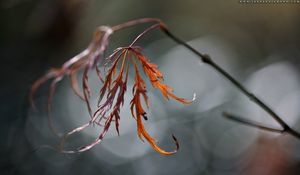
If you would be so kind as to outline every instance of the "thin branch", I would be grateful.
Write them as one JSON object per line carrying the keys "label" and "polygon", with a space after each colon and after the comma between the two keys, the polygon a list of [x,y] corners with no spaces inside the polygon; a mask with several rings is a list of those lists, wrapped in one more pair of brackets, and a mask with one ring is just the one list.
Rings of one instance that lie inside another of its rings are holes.
{"label": "thin branch", "polygon": [[160,24],[155,24],[151,26],[143,31],[142,33],[138,35],[130,45],[129,47],[131,47],[143,36],[147,33],[150,32],[150,31],[160,27]]}
{"label": "thin branch", "polygon": [[209,65],[229,81],[238,89],[252,101],[259,106],[265,111],[276,121],[281,125],[283,129],[279,130],[267,127],[260,124],[259,123],[241,119],[232,115],[225,115],[225,117],[229,118],[234,121],[241,123],[246,124],[250,126],[266,130],[273,132],[284,132],[288,133],[297,138],[300,139],[300,133],[290,128],[288,124],[277,114],[267,105],[265,103],[252,93],[238,81],[226,71],[213,61],[209,55],[200,53],[200,52],[195,49],[190,45],[176,36],[167,29],[166,25],[162,24],[161,26],[161,30],[169,37],[179,44],[183,45],[185,47],[199,57],[205,63]]}
{"label": "thin branch", "polygon": [[264,130],[274,132],[283,133],[283,130],[282,129],[278,129],[266,126],[258,122],[253,121],[251,120],[245,119],[239,116],[237,116],[227,112],[223,112],[223,116],[230,120],[235,121],[233,122],[238,122],[238,123],[252,127],[253,127]]}
{"label": "thin branch", "polygon": [[140,18],[142,19],[138,19],[130,21],[111,27],[111,29],[115,32],[119,30],[120,30],[131,27],[135,26],[139,24],[148,23],[156,23],[160,24],[162,23],[161,20],[154,18]]}
{"label": "thin branch", "polygon": [[237,116],[235,115],[224,111],[223,116],[230,120],[249,126],[254,127],[259,129],[268,131],[273,132],[282,133],[282,134],[286,133],[291,135],[299,139],[300,139],[300,134],[296,131],[294,130],[289,127],[281,129],[278,129],[266,126],[258,122],[242,118],[243,117]]}

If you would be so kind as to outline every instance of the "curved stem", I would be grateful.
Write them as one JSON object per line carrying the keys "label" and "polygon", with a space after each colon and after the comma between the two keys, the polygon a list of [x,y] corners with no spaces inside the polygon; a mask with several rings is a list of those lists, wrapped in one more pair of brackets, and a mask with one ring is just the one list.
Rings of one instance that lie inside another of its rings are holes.
{"label": "curved stem", "polygon": [[112,27],[111,27],[113,31],[116,31],[130,27],[135,26],[139,24],[148,23],[160,23],[158,24],[162,23],[161,20],[154,18],[141,18],[143,19],[138,19],[129,21],[118,25],[116,25]]}
{"label": "curved stem", "polygon": [[145,30],[135,38],[133,42],[131,43],[129,47],[131,47],[143,36],[147,33],[151,31],[152,30],[156,29],[156,28],[160,27],[160,24],[155,24],[151,26]]}
{"label": "curved stem", "polygon": [[234,78],[226,71],[217,64],[211,59],[209,55],[200,53],[200,52],[195,49],[184,41],[180,39],[169,31],[165,25],[161,25],[161,29],[166,35],[179,44],[183,45],[185,47],[199,57],[205,63],[209,65],[229,81],[238,89],[252,101],[262,108],[265,111],[275,120],[281,125],[283,129],[281,130],[270,128],[262,125],[256,122],[249,121],[244,120],[240,120],[240,118],[232,115],[225,115],[226,117],[231,119],[237,122],[247,124],[247,125],[266,130],[274,132],[280,132],[284,133],[284,132],[288,133],[297,138],[300,139],[300,133],[290,128],[286,122],[267,105],[265,103],[252,93],[238,81]]}

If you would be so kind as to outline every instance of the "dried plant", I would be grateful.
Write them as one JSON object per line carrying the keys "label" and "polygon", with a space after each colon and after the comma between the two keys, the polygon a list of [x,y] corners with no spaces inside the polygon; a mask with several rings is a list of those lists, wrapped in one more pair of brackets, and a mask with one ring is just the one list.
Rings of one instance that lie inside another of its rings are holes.
{"label": "dried plant", "polygon": [[[252,121],[243,119],[232,114],[224,112],[224,116],[234,121],[238,122],[262,129],[274,132],[288,133],[295,137],[300,138],[300,134],[291,128],[269,107],[253,94],[249,92],[246,88],[212,60],[209,55],[200,53],[188,44],[175,36],[167,28],[159,19],[146,18],[131,21],[111,27],[106,26],[102,26],[97,29],[89,46],[83,51],[63,64],[62,68],[56,68],[52,69],[44,76],[39,79],[32,85],[30,95],[30,101],[34,107],[33,95],[41,85],[48,80],[52,79],[49,92],[48,103],[48,113],[49,125],[51,129],[56,135],[60,136],[52,125],[51,116],[51,105],[56,85],[65,76],[69,76],[72,88],[76,95],[82,99],[86,104],[91,119],[85,124],[63,135],[60,146],[58,150],[63,153],[71,153],[82,152],[90,149],[97,144],[101,142],[108,131],[112,122],[114,122],[117,133],[119,134],[119,128],[120,110],[124,103],[124,95],[127,89],[128,72],[130,65],[134,65],[135,73],[134,85],[132,91],[133,97],[130,103],[130,109],[133,117],[137,122],[137,133],[142,142],[145,138],[151,146],[157,151],[162,154],[169,155],[177,152],[179,145],[177,139],[173,136],[176,146],[175,151],[165,151],[158,146],[156,140],[148,134],[144,126],[143,121],[148,119],[146,111],[142,104],[145,103],[148,109],[149,103],[147,92],[146,84],[141,75],[139,69],[141,67],[145,75],[150,81],[154,89],[158,89],[167,100],[171,98],[184,104],[190,104],[195,98],[191,101],[187,101],[174,95],[171,88],[162,83],[164,79],[157,65],[150,62],[143,52],[141,47],[135,45],[140,38],[150,31],[155,29],[159,29],[171,39],[187,48],[199,57],[202,61],[210,66],[227,79],[254,102],[267,112],[284,128],[282,130],[274,129]],[[113,33],[126,28],[138,25],[144,23],[153,23],[140,34],[139,34],[128,47],[121,47],[116,49],[108,58],[104,58],[104,52],[106,51],[110,37]],[[103,126],[103,130],[99,135],[92,143],[81,147],[76,150],[65,150],[64,145],[68,137],[73,134],[81,131],[91,125]],[[89,101],[91,94],[88,79],[90,73],[92,69],[96,70],[99,80],[103,85],[99,92],[99,98],[97,108],[94,112]],[[112,62],[104,77],[100,70],[98,64],[102,61]],[[82,81],[81,79],[82,93],[79,87],[77,80],[77,72],[83,71]]]}
{"label": "dried plant", "polygon": [[[110,28],[105,26],[100,27],[95,33],[92,41],[88,48],[73,58],[67,61],[61,68],[51,69],[48,74],[39,79],[32,85],[30,97],[30,100],[33,105],[33,95],[41,84],[50,79],[53,79],[50,88],[48,100],[48,117],[50,127],[54,133],[59,136],[52,124],[51,118],[51,105],[56,85],[64,76],[70,76],[71,86],[76,95],[82,99],[86,103],[91,119],[85,124],[65,134],[62,138],[59,151],[65,153],[73,153],[86,151],[102,141],[112,122],[114,122],[116,130],[119,136],[119,128],[120,110],[124,103],[124,98],[127,88],[128,73],[129,65],[134,65],[135,73],[135,82],[132,90],[133,98],[130,103],[130,107],[133,118],[137,121],[137,131],[138,135],[141,140],[146,139],[155,150],[162,154],[172,154],[178,151],[179,145],[177,139],[173,136],[176,146],[176,150],[169,152],[162,149],[158,146],[156,140],[148,134],[144,126],[142,119],[147,120],[147,114],[142,104],[142,98],[149,109],[149,103],[146,85],[140,74],[138,63],[141,65],[144,73],[149,79],[153,88],[160,90],[163,96],[167,99],[171,98],[185,104],[191,103],[191,101],[187,101],[174,95],[171,88],[161,82],[165,80],[157,65],[150,62],[143,52],[141,47],[135,46],[135,44],[143,35],[152,30],[163,26],[157,19],[143,19],[133,21]],[[115,50],[106,60],[112,63],[104,78],[97,64],[105,59],[103,56],[108,44],[109,36],[114,32],[121,29],[146,22],[152,22],[156,23],[145,30],[135,38],[133,42],[127,47],[121,47]],[[99,134],[98,138],[91,143],[81,147],[76,150],[64,150],[64,145],[67,138],[73,134],[79,132],[93,124],[103,127],[103,131]],[[103,85],[100,90],[98,103],[96,111],[93,112],[89,101],[90,97],[90,89],[88,81],[89,70],[95,68],[98,76]],[[82,86],[83,92],[80,91],[77,80],[77,74],[80,69],[84,71],[82,79]]]}

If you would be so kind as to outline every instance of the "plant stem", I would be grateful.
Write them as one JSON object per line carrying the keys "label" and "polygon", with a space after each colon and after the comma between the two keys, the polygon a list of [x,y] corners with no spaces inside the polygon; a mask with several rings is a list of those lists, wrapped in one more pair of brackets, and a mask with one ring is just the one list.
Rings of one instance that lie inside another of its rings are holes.
{"label": "plant stem", "polygon": [[260,123],[254,121],[248,120],[238,116],[232,114],[227,112],[223,112],[223,116],[230,120],[252,127],[258,128],[259,129],[268,131],[272,132],[283,133],[288,133],[293,136],[299,139],[300,139],[300,134],[296,131],[292,129],[288,126],[286,128],[280,129],[273,128],[266,126],[265,126]]}
{"label": "plant stem", "polygon": [[154,18],[141,18],[143,19],[138,19],[130,21],[111,27],[113,31],[116,31],[130,27],[135,26],[139,24],[148,23],[153,23],[162,24],[161,20]]}
{"label": "plant stem", "polygon": [[180,39],[168,30],[167,26],[159,19],[153,18],[144,18],[140,19],[134,20],[111,27],[114,32],[130,27],[145,23],[155,23],[147,29],[142,33],[132,42],[131,46],[142,36],[149,31],[158,27],[170,38],[179,44],[183,45],[185,47],[196,55],[205,63],[209,65],[229,81],[238,89],[252,101],[262,108],[265,111],[276,121],[282,126],[282,130],[271,128],[263,125],[259,123],[241,118],[232,114],[226,113],[224,112],[223,116],[236,122],[242,123],[246,125],[273,132],[289,133],[291,135],[299,139],[300,139],[300,133],[299,133],[288,126],[288,124],[266,104],[251,92],[225,70],[212,60],[210,56],[206,54],[202,54],[190,45],[184,41]]}
{"label": "plant stem", "polygon": [[135,38],[133,42],[131,43],[129,47],[131,47],[143,36],[147,33],[150,32],[150,31],[160,27],[160,24],[155,24],[151,26],[145,30]]}
{"label": "plant stem", "polygon": [[256,122],[242,118],[243,117],[236,116],[232,114],[227,112],[223,112],[223,116],[230,120],[243,124],[249,126],[264,130],[274,132],[282,133],[282,129],[277,129],[270,127],[264,125],[258,122]]}
{"label": "plant stem", "polygon": [[275,132],[288,133],[297,138],[300,139],[300,134],[296,131],[289,127],[287,123],[267,105],[265,103],[252,93],[238,81],[226,71],[217,64],[211,59],[209,55],[200,53],[200,52],[195,49],[190,45],[177,37],[168,30],[165,25],[161,25],[161,30],[169,37],[179,44],[183,45],[185,47],[201,58],[201,60],[205,63],[209,65],[229,81],[238,89],[252,101],[262,108],[265,111],[275,120],[281,125],[283,129],[281,130],[276,129],[264,126],[256,122],[248,121],[227,113],[224,113],[224,116],[234,121],[248,125],[254,127],[261,129],[267,130],[273,132]]}

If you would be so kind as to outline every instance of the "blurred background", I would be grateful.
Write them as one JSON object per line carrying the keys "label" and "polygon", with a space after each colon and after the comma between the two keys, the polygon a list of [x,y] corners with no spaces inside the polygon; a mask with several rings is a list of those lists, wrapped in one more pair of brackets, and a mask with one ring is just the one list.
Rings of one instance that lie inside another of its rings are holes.
{"label": "blurred background", "polygon": [[[45,84],[36,94],[37,112],[31,109],[28,102],[28,92],[31,84],[51,67],[58,67],[64,62],[86,48],[96,27],[102,25],[115,25],[129,20],[146,17],[160,18],[168,25],[171,31],[200,51],[208,54],[221,66],[266,102],[294,129],[300,131],[300,4],[242,4],[235,0],[228,1],[180,0],[149,1],[141,0],[2,0],[0,4],[0,28],[1,78],[0,159],[0,174],[96,174],[101,175],[126,174],[161,175],[170,174],[207,175],[300,174],[300,141],[291,136],[271,133],[235,123],[222,117],[222,112],[228,111],[276,128],[281,128],[277,123],[257,106],[250,101],[225,79],[183,47],[175,43],[159,31],[153,31],[139,41],[139,45],[145,48],[145,52],[152,62],[158,64],[165,77],[165,82],[181,97],[192,99],[194,92],[198,96],[191,105],[183,105],[171,100],[167,102],[157,90],[148,90],[151,103],[148,113],[149,120],[144,125],[159,142],[159,146],[171,151],[174,147],[171,137],[172,132],[180,141],[180,148],[177,154],[169,156],[163,156],[153,150],[148,143],[139,141],[136,132],[136,124],[129,111],[133,73],[129,78],[129,88],[121,114],[120,129],[120,137],[112,127],[103,142],[85,153],[72,155],[63,155],[49,149],[35,149],[43,145],[55,146],[60,142],[48,129],[46,114],[46,103],[49,84]],[[88,116],[84,105],[70,89],[68,77],[58,85],[53,106],[54,124],[59,131],[64,133],[88,121]],[[132,39],[147,26],[140,26],[122,31],[112,36],[108,53],[116,47],[129,45]],[[101,130],[92,127],[87,130],[71,137],[66,147],[70,149],[92,141]],[[90,80],[93,90],[92,100],[96,101],[98,89],[101,85],[92,74]]]}

